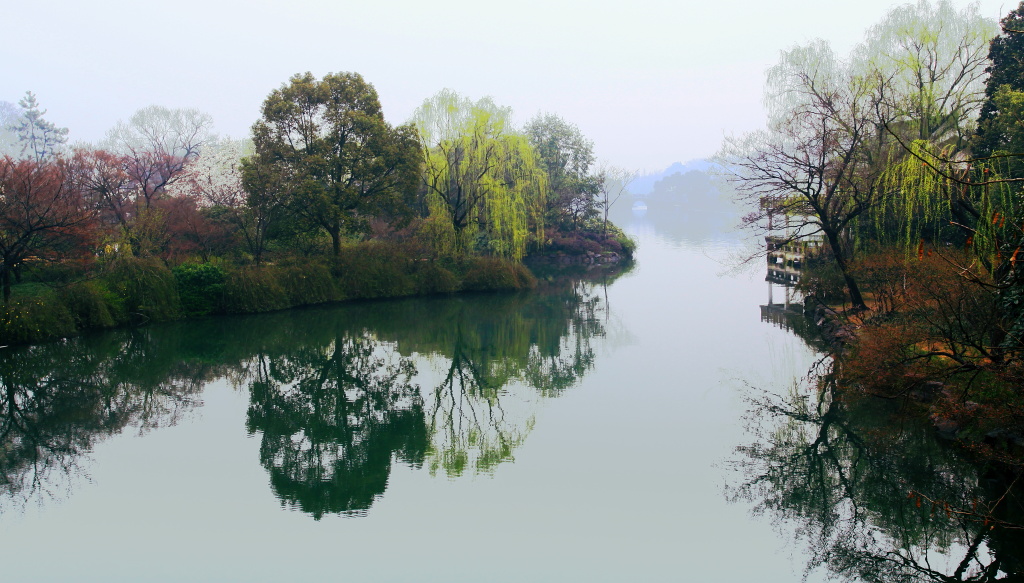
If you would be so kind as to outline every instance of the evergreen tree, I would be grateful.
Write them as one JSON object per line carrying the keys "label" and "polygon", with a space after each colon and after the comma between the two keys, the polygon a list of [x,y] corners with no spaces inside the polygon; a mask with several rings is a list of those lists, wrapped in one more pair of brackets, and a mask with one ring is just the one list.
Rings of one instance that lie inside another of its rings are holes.
{"label": "evergreen tree", "polygon": [[13,127],[21,147],[21,156],[30,157],[37,162],[41,162],[47,158],[55,154],[60,147],[67,142],[68,128],[60,128],[51,122],[43,118],[47,110],[40,110],[35,96],[31,91],[27,91],[25,97],[18,102],[23,111],[21,118]]}
{"label": "evergreen tree", "polygon": [[1024,1],[1017,8],[1006,15],[1001,21],[1002,32],[991,41],[989,51],[990,65],[985,69],[989,76],[986,83],[985,93],[986,99],[982,106],[979,117],[977,134],[972,147],[972,152],[975,157],[988,157],[998,150],[1007,150],[1007,145],[1019,139],[1006,132],[1014,125],[1012,119],[1008,120],[1004,114],[1011,113],[1005,109],[1014,103],[1020,101],[1020,97],[1013,95],[1024,91]]}

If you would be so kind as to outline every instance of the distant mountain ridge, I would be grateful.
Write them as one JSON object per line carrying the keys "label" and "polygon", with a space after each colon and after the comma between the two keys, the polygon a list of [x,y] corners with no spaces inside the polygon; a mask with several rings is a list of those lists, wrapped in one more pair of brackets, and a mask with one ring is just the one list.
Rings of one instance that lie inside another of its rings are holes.
{"label": "distant mountain ridge", "polygon": [[705,172],[717,166],[715,163],[701,159],[695,159],[685,163],[675,162],[663,171],[639,176],[630,183],[627,188],[630,193],[643,196],[651,193],[656,182],[677,173],[684,174],[690,171],[698,171]]}

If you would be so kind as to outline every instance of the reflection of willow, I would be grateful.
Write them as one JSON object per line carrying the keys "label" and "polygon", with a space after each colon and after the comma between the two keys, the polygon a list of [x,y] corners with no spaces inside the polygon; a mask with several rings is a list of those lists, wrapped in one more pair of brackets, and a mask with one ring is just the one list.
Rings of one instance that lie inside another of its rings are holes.
{"label": "reflection of willow", "polygon": [[160,350],[159,342],[144,330],[107,335],[101,340],[73,339],[54,343],[0,350],[0,497],[23,502],[40,495],[56,495],[58,490],[82,471],[81,458],[89,452],[96,442],[129,426],[137,426],[140,431],[174,423],[197,403],[196,396],[206,372],[205,368],[180,361],[173,351]]}
{"label": "reflection of willow", "polygon": [[434,337],[429,344],[436,347],[438,335],[444,335],[446,347],[433,353],[448,361],[427,405],[432,444],[428,457],[431,472],[442,470],[449,476],[460,476],[470,467],[475,472],[491,472],[496,465],[512,459],[514,450],[523,442],[534,424],[532,411],[536,406],[535,389],[543,397],[556,396],[576,383],[594,365],[593,337],[603,335],[604,330],[598,314],[603,302],[592,285],[573,282],[556,294],[495,298],[473,302],[450,303],[451,308],[432,330]]}
{"label": "reflection of willow", "polygon": [[1008,489],[1014,480],[991,471],[984,473],[937,442],[931,429],[898,419],[891,403],[865,400],[846,404],[835,395],[830,376],[825,376],[817,400],[793,393],[782,402],[767,401],[756,404],[751,418],[773,417],[778,423],[760,429],[760,442],[737,449],[743,458],[736,463],[744,475],[742,484],[732,490],[735,497],[755,501],[757,510],[797,524],[799,536],[807,539],[812,554],[807,571],[822,567],[842,579],[876,581],[977,581],[1022,580],[1024,540],[1012,523],[1020,524],[1024,512],[1017,489]]}
{"label": "reflection of willow", "polygon": [[[507,412],[502,403],[501,392],[511,381],[516,369],[514,364],[502,359],[491,361],[481,338],[472,336],[467,329],[467,338],[461,334],[456,336],[448,369],[444,379],[436,386],[428,411],[432,445],[429,455],[432,474],[442,467],[449,476],[461,475],[471,463],[477,471],[487,471],[497,464],[511,459],[513,450],[522,443],[532,426],[532,417],[522,420]],[[521,428],[517,426],[517,421],[524,424]]]}
{"label": "reflection of willow", "polygon": [[319,519],[326,513],[363,514],[386,487],[394,454],[410,464],[421,464],[427,440],[422,406],[417,387],[409,382],[415,370],[410,360],[386,353],[386,345],[376,343],[367,332],[340,335],[330,344],[302,346],[283,357],[271,360],[264,356],[256,357],[247,425],[250,432],[262,431],[260,461],[270,472],[272,486],[282,501],[292,504]]}

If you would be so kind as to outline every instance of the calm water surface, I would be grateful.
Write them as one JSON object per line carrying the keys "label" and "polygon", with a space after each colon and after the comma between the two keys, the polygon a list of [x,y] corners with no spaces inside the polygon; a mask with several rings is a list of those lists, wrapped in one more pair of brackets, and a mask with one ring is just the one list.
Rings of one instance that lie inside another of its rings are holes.
{"label": "calm water surface", "polygon": [[[244,581],[331,580],[397,582],[797,581],[816,557],[805,516],[844,508],[842,499],[807,508],[779,494],[788,486],[760,479],[788,455],[779,429],[794,426],[775,410],[761,425],[749,395],[790,394],[818,356],[793,333],[760,317],[769,292],[759,267],[726,273],[742,243],[728,237],[671,235],[640,221],[630,227],[641,245],[636,267],[626,274],[593,274],[582,281],[551,281],[536,293],[377,302],[119,332],[3,353],[4,422],[0,453],[0,552],[4,581]],[[815,568],[809,580],[823,579],[827,569]]]}

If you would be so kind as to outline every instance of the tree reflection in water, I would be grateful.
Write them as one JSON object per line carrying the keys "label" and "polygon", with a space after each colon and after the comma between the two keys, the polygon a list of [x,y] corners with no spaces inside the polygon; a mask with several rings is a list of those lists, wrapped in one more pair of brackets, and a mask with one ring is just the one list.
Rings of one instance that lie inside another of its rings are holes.
{"label": "tree reflection in water", "polygon": [[455,477],[468,471],[485,473],[509,459],[531,430],[538,397],[555,396],[578,381],[595,361],[591,339],[605,333],[598,314],[604,305],[594,285],[574,281],[543,294],[498,294],[362,304],[342,310],[323,310],[312,314],[299,312],[279,344],[265,340],[266,350],[246,363],[250,400],[248,430],[262,434],[260,461],[270,471],[272,487],[281,500],[319,518],[330,513],[362,515],[385,490],[394,461]]}
{"label": "tree reflection in water", "polygon": [[451,311],[441,313],[424,329],[446,340],[447,347],[432,353],[442,376],[426,398],[432,444],[427,458],[431,472],[456,477],[466,472],[489,473],[499,464],[513,459],[514,450],[523,442],[532,428],[539,398],[556,396],[576,383],[593,366],[595,355],[592,340],[605,334],[598,313],[605,306],[594,285],[573,281],[561,294],[540,296],[525,295],[487,298],[471,303],[450,303]]}
{"label": "tree reflection in water", "polygon": [[264,354],[256,358],[255,375],[251,382],[247,427],[250,432],[261,432],[260,462],[270,471],[272,487],[283,504],[291,504],[319,519],[326,513],[362,514],[386,488],[393,458],[415,466],[422,463],[427,440],[419,389],[409,381],[416,371],[410,359],[396,355],[391,347],[373,340],[367,331],[352,333],[341,333],[329,345],[298,345],[287,354],[271,359]]}
{"label": "tree reflection in water", "polygon": [[899,403],[870,398],[844,399],[837,394],[833,375],[826,372],[813,380],[809,389],[793,390],[789,395],[755,401],[749,415],[758,437],[752,444],[737,449],[737,483],[729,488],[730,497],[754,502],[756,512],[770,514],[775,520],[795,525],[795,536],[809,546],[808,573],[822,567],[836,578],[853,581],[905,582],[918,581],[1024,581],[1024,516],[1018,470],[969,462],[960,452],[937,440],[934,429],[902,414]]}
{"label": "tree reflection in water", "polygon": [[393,463],[401,463],[454,477],[467,472],[488,472],[511,457],[530,431],[540,399],[556,396],[578,382],[595,363],[594,339],[604,335],[608,308],[597,284],[574,279],[549,283],[541,293],[475,295],[365,303],[248,317],[214,319],[114,332],[29,347],[0,349],[0,498],[23,500],[69,487],[73,477],[83,471],[87,455],[98,441],[133,426],[142,431],[175,423],[200,404],[199,395],[206,382],[222,377],[248,392],[247,430],[260,438],[259,460],[269,473],[271,486],[282,503],[319,518],[327,514],[361,515],[385,491]]}
{"label": "tree reflection in water", "polygon": [[87,339],[76,339],[24,347],[0,349],[0,499],[2,505],[23,504],[31,500],[61,495],[83,471],[83,459],[100,440],[133,426],[142,432],[161,426],[172,425],[199,404],[199,392],[211,373],[210,367],[196,362],[180,360],[180,352],[164,341],[174,339],[153,334],[151,330],[132,330]]}

